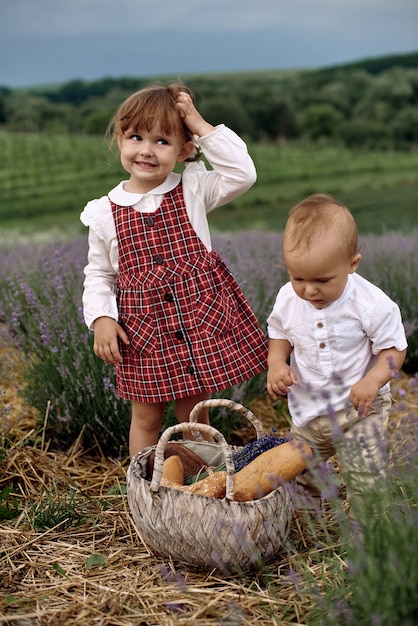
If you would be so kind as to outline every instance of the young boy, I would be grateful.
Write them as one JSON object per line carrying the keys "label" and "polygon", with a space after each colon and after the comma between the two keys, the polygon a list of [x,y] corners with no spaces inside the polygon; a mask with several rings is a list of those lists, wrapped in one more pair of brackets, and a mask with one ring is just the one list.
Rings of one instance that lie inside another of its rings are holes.
{"label": "young boy", "polygon": [[[283,255],[291,281],[280,289],[268,321],[269,342],[267,388],[272,397],[287,394],[294,438],[306,440],[323,462],[338,451],[345,474],[351,517],[357,517],[356,511],[361,510],[362,494],[377,487],[377,480],[384,475],[384,443],[391,401],[389,381],[404,362],[407,344],[399,308],[383,291],[355,273],[362,255],[358,252],[358,236],[356,224],[348,209],[328,195],[317,194],[309,197],[291,209],[283,236]],[[307,472],[300,482],[313,494],[319,495],[320,488],[312,473]]]}

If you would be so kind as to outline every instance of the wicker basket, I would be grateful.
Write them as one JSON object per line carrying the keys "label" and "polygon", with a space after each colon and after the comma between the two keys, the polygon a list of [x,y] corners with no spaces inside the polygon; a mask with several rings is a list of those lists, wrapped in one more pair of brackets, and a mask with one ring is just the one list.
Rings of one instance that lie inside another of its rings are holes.
{"label": "wicker basket", "polygon": [[[225,406],[243,413],[255,427],[258,439],[265,434],[262,425],[253,413],[241,405],[229,400],[215,399],[201,402],[195,406],[190,415],[190,422],[178,424],[165,430],[157,445],[145,449],[132,459],[127,475],[127,491],[129,506],[140,538],[157,555],[187,563],[204,570],[216,569],[224,573],[237,573],[261,566],[272,560],[279,550],[288,533],[293,510],[290,492],[281,486],[260,499],[244,502],[233,501],[233,482],[234,466],[231,453],[241,448],[229,446],[222,434],[210,426],[195,423],[202,407]],[[182,444],[188,446],[210,466],[218,466],[223,460],[226,465],[226,498],[218,499],[160,486],[164,459],[164,448],[173,434],[181,432],[194,432],[198,431],[212,435],[216,443],[182,440]],[[152,481],[146,479],[147,459],[155,449],[155,457]]]}

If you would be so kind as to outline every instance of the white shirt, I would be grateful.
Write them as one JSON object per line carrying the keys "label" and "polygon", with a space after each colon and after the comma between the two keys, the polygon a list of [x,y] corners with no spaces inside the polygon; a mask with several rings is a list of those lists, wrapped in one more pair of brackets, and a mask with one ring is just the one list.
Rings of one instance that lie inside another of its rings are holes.
{"label": "white shirt", "polygon": [[[340,298],[322,309],[317,309],[310,303],[297,296],[290,282],[285,284],[279,291],[272,311],[268,319],[268,334],[271,339],[287,339],[293,348],[290,358],[290,364],[299,383],[292,386],[288,398],[289,409],[295,426],[302,426],[317,416],[330,414],[330,409],[337,411],[347,407],[349,392],[353,384],[357,382],[373,367],[378,355],[383,349],[394,348],[401,351],[408,347],[399,307],[383,291],[356,273],[349,275],[346,287]],[[389,389],[389,383],[380,389],[380,394]]]}
{"label": "white shirt", "polygon": [[83,309],[85,322],[90,329],[94,320],[101,316],[108,316],[118,320],[118,313],[114,288],[118,270],[118,253],[116,233],[109,197],[115,204],[122,206],[132,206],[137,210],[143,212],[154,212],[160,205],[164,194],[176,187],[182,178],[186,209],[193,228],[208,250],[211,251],[211,241],[207,217],[207,213],[220,206],[232,201],[250,188],[256,180],[256,171],[252,160],[248,153],[246,145],[232,130],[221,124],[209,134],[195,139],[213,169],[207,170],[202,161],[187,164],[182,175],[171,173],[162,184],[146,194],[134,194],[124,190],[124,180],[106,196],[90,201],[86,206],[80,216],[82,223],[89,227],[89,244],[88,263],[84,271],[85,275],[83,299]]}

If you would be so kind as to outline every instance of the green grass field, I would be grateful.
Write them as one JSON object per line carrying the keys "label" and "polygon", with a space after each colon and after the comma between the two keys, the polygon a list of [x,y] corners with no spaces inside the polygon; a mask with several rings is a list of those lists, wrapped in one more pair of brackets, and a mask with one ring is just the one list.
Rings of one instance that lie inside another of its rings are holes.
{"label": "green grass field", "polygon": [[[258,180],[252,189],[231,204],[212,213],[209,218],[213,231],[232,232],[249,229],[282,230],[289,207],[314,191],[330,193],[346,204],[354,212],[361,234],[378,234],[394,230],[408,232],[417,226],[418,190],[418,151],[405,152],[352,150],[337,147],[294,144],[258,144],[249,147],[258,171]],[[52,229],[65,232],[81,232],[83,228],[79,222],[79,214],[88,200],[104,195],[125,176],[117,158],[110,154],[103,140],[99,137],[34,135],[3,133],[0,137],[0,226],[3,237],[15,233],[30,235]]]}

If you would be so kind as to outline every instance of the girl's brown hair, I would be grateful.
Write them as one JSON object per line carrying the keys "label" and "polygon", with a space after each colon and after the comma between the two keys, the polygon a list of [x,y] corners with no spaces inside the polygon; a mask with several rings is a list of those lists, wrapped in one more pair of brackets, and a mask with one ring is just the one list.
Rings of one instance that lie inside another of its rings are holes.
{"label": "girl's brown hair", "polygon": [[154,84],[146,87],[132,94],[120,105],[109,125],[107,132],[109,139],[109,147],[112,148],[123,135],[128,128],[135,130],[143,129],[150,131],[154,126],[158,127],[162,135],[179,135],[183,137],[184,142],[193,141],[193,136],[191,132],[183,121],[176,106],[178,94],[182,91],[188,93],[194,101],[193,92],[186,86],[177,81],[165,86]]}

